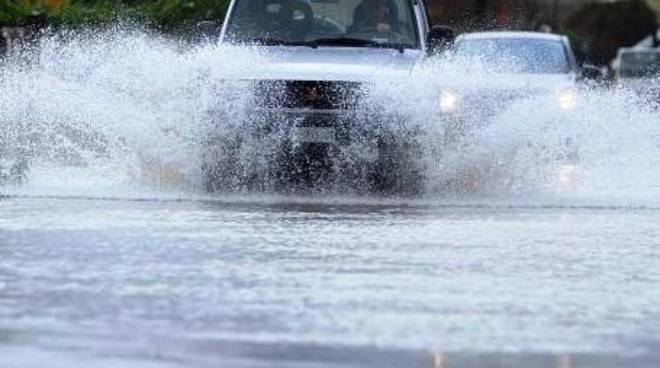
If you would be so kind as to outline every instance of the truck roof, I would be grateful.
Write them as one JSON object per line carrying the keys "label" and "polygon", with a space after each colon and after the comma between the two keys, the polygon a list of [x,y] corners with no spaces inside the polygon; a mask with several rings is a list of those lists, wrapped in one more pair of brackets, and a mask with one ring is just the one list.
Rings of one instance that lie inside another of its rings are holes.
{"label": "truck roof", "polygon": [[533,32],[511,31],[490,31],[488,32],[480,32],[466,33],[459,36],[459,39],[491,39],[514,38],[536,39],[554,41],[562,41],[563,36],[555,34],[549,33]]}

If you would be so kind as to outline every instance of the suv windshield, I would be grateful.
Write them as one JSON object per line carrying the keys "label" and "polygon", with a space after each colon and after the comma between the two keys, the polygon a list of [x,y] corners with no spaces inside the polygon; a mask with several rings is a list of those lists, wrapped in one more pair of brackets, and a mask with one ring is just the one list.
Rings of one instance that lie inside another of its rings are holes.
{"label": "suv windshield", "polygon": [[459,41],[456,46],[455,55],[460,60],[478,63],[486,69],[504,73],[539,74],[560,74],[569,73],[571,69],[563,43],[558,41],[515,38],[486,38],[482,39],[468,39]]}
{"label": "suv windshield", "polygon": [[306,45],[312,47],[325,46],[383,47],[414,48],[418,43],[411,0],[238,0],[228,22],[227,36],[230,41],[241,43],[254,43],[268,45]]}
{"label": "suv windshield", "polygon": [[620,62],[619,71],[620,76],[633,78],[638,77],[649,77],[660,76],[660,51],[656,51],[654,52],[631,52],[622,54]]}

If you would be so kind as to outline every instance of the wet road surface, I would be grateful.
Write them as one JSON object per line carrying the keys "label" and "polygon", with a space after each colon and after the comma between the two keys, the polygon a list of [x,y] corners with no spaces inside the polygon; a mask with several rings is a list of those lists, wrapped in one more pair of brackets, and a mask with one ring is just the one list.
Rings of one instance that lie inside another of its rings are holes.
{"label": "wet road surface", "polygon": [[435,202],[393,203],[345,200],[279,199],[148,200],[6,197],[0,200],[0,367],[275,367],[481,367],[504,366],[557,367],[657,366],[660,362],[660,292],[660,211],[652,208],[603,207],[521,206],[496,204],[458,205]]}

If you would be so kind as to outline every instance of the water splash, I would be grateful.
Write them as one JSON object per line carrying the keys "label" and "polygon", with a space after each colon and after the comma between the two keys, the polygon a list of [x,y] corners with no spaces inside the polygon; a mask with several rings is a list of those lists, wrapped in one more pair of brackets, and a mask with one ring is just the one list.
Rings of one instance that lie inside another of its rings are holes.
{"label": "water splash", "polygon": [[[5,58],[0,67],[0,166],[5,183],[12,170],[29,161],[30,171],[22,185],[2,185],[3,192],[11,193],[116,196],[174,191],[188,196],[204,193],[200,172],[204,139],[208,139],[208,126],[221,124],[219,132],[228,136],[245,130],[245,117],[253,108],[254,95],[245,75],[275,71],[268,54],[249,48],[186,45],[138,30],[120,27],[103,32],[48,34],[31,50]],[[535,95],[517,100],[493,117],[491,123],[474,130],[452,149],[446,149],[444,121],[438,114],[438,92],[447,86],[477,89],[516,87],[529,81],[508,78],[505,83],[477,73],[457,74],[455,66],[432,63],[415,70],[412,75],[382,77],[371,82],[369,103],[389,114],[405,118],[401,133],[412,126],[422,132],[416,139],[425,150],[416,159],[423,170],[428,195],[454,196],[468,193],[514,197],[519,195],[598,199],[603,201],[635,199],[642,202],[660,198],[660,171],[660,114],[628,93],[601,89],[580,91],[576,108],[563,112],[548,95]],[[246,145],[237,160],[262,178],[269,163],[277,154],[277,144],[268,145]],[[343,157],[356,159],[374,154],[362,146],[345,148]],[[365,185],[355,165],[344,173],[344,180],[354,179],[353,188]]]}
{"label": "water splash", "polygon": [[79,180],[66,176],[59,181],[66,186],[70,179],[80,185],[94,177],[93,182],[105,181],[108,187],[134,188],[146,182],[153,186],[182,186],[194,189],[196,152],[200,128],[208,118],[208,106],[218,102],[212,91],[219,72],[230,72],[247,67],[255,58],[213,48],[184,50],[175,42],[138,31],[117,28],[103,33],[57,34],[44,37],[37,47],[7,58],[0,69],[0,118],[3,130],[3,156],[8,160],[28,159],[32,168],[27,186],[35,190],[53,178],[52,172],[61,168],[75,177],[85,176]]}

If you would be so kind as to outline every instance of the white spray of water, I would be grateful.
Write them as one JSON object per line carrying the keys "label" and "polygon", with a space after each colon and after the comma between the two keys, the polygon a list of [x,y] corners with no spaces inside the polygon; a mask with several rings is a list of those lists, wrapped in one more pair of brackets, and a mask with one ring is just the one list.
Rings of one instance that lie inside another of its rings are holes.
{"label": "white spray of water", "polygon": [[480,134],[478,143],[483,149],[482,155],[500,156],[508,153],[507,178],[512,192],[537,192],[556,193],[568,198],[578,198],[619,203],[657,205],[660,193],[660,155],[660,116],[657,111],[652,111],[630,94],[621,92],[594,90],[580,92],[575,110],[561,111],[547,100],[532,99],[513,105]]}
{"label": "white spray of water", "polygon": [[215,81],[249,67],[259,58],[244,50],[240,53],[210,47],[202,49],[181,50],[177,44],[164,39],[119,28],[109,32],[89,34],[61,34],[44,38],[38,46],[23,54],[9,57],[0,70],[0,118],[3,130],[3,153],[6,160],[26,155],[31,162],[30,178],[20,191],[47,193],[51,190],[78,193],[71,185],[91,189],[90,195],[143,188],[146,181],[157,190],[163,185],[193,188],[196,184],[196,152],[201,126],[208,118],[209,106],[220,103],[214,93]]}
{"label": "white spray of water", "polygon": [[[460,178],[465,190],[496,196],[536,201],[547,199],[550,203],[577,204],[656,206],[660,203],[660,113],[651,102],[643,100],[630,91],[594,86],[566,84],[540,76],[497,76],[470,66],[441,62],[422,70],[417,80],[431,79],[436,90],[496,91],[540,88],[544,93],[533,93],[501,106],[501,110],[485,124],[479,126],[460,142],[459,149],[450,149],[431,171],[437,182],[446,177]],[[561,108],[560,93],[571,90],[575,97],[575,106],[565,109]],[[485,107],[477,104],[472,112],[472,116],[481,116]],[[473,68],[469,73],[455,73],[468,68]]]}
{"label": "white spray of water", "polygon": [[[232,117],[223,128],[229,132],[239,129],[242,115],[250,108],[251,92],[239,83],[222,83],[272,68],[267,56],[253,49],[214,46],[188,47],[139,31],[118,28],[111,31],[86,34],[61,34],[45,37],[33,51],[6,58],[0,67],[0,155],[4,172],[20,156],[29,158],[31,167],[27,181],[19,186],[2,186],[4,192],[49,195],[119,196],[147,192],[159,195],[169,188],[184,193],[200,193],[200,146],[208,126],[219,114]],[[576,109],[561,112],[554,100],[539,96],[518,100],[464,140],[462,149],[433,154],[444,149],[442,119],[438,116],[437,99],[440,89],[447,85],[486,89],[493,79],[478,74],[460,75],[450,66],[433,64],[416,70],[411,76],[381,78],[373,85],[371,98],[390,113],[406,117],[410,125],[421,127],[426,156],[420,158],[420,165],[426,168],[427,186],[431,193],[474,192],[509,196],[524,195],[560,195],[566,198],[589,198],[606,202],[612,198],[655,204],[660,197],[660,115],[628,94],[601,90],[580,92]],[[567,142],[577,150],[578,160],[566,166]],[[459,177],[460,188],[446,186],[447,182]],[[263,147],[252,147],[253,155],[263,151]],[[242,159],[247,161],[256,158],[248,152]],[[511,86],[520,83],[511,78]]]}

